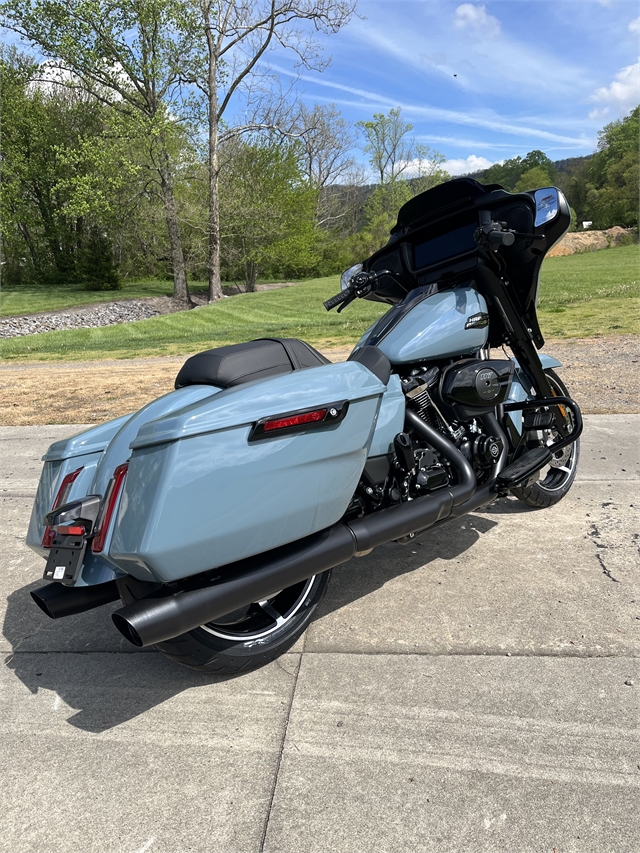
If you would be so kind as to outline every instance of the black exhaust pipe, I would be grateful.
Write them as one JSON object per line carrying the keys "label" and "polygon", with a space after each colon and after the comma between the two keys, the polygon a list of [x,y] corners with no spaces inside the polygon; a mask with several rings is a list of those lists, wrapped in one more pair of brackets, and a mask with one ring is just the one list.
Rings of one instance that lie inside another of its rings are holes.
{"label": "black exhaust pipe", "polygon": [[52,619],[56,619],[80,613],[119,600],[119,595],[115,580],[104,583],[82,587],[70,587],[57,583],[52,583],[30,592],[31,596],[37,605]]}
{"label": "black exhaust pipe", "polygon": [[447,457],[458,473],[459,481],[455,486],[375,513],[345,524],[341,523],[291,544],[224,567],[198,587],[163,596],[157,594],[130,604],[113,613],[112,618],[119,631],[133,644],[140,647],[157,644],[185,633],[250,603],[267,598],[279,590],[346,562],[359,553],[367,552],[374,547],[423,530],[449,517],[456,505],[465,503],[473,494],[476,482],[473,470],[463,455],[446,439],[427,425],[412,412],[408,412],[408,422],[433,446]]}
{"label": "black exhaust pipe", "polygon": [[156,644],[180,635],[255,601],[263,600],[278,591],[348,561],[356,553],[356,542],[353,534],[346,525],[339,524],[271,552],[224,567],[222,580],[219,575],[211,579],[207,585],[167,596],[141,599],[113,613],[112,618],[119,631],[135,645],[140,647]]}

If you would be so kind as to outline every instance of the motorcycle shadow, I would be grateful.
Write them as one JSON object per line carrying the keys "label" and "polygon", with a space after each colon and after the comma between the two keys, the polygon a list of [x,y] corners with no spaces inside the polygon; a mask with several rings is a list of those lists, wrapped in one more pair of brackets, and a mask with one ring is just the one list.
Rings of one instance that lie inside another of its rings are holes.
{"label": "motorcycle shadow", "polygon": [[[44,700],[48,719],[52,711],[70,712],[66,722],[79,729],[93,733],[106,731],[144,714],[183,692],[232,680],[238,676],[206,676],[175,664],[154,650],[135,650],[115,629],[109,616],[119,605],[115,604],[59,620],[50,620],[31,600],[30,591],[43,585],[40,579],[13,592],[8,597],[3,632],[13,652],[5,657],[5,664],[34,696]],[[368,595],[397,576],[427,567],[435,559],[455,560],[497,523],[480,515],[470,515],[427,532],[405,547],[391,543],[376,549],[371,556],[352,560],[347,566],[337,568],[317,616],[326,615]],[[241,680],[263,677],[244,674]]]}
{"label": "motorcycle shadow", "polygon": [[482,509],[482,512],[491,515],[503,515],[529,513],[536,510],[534,508],[524,503],[513,496],[509,496],[500,498],[489,505]]}
{"label": "motorcycle shadow", "polygon": [[3,633],[14,652],[4,655],[5,668],[11,670],[39,702],[32,712],[46,727],[54,712],[67,714],[67,723],[79,729],[93,733],[103,732],[142,715],[187,690],[229,680],[224,677],[207,676],[177,665],[153,649],[137,650],[118,634],[110,618],[116,604],[62,619],[52,620],[39,610],[31,599],[30,591],[44,585],[38,580],[8,595]]}
{"label": "motorcycle shadow", "polygon": [[451,560],[458,558],[478,541],[480,537],[496,526],[497,522],[474,513],[452,521],[427,531],[405,545],[390,543],[379,547],[367,556],[354,559],[347,564],[335,569],[325,597],[318,610],[317,618],[327,615],[360,599],[379,589],[391,580],[419,569],[428,569],[430,563],[438,559]]}

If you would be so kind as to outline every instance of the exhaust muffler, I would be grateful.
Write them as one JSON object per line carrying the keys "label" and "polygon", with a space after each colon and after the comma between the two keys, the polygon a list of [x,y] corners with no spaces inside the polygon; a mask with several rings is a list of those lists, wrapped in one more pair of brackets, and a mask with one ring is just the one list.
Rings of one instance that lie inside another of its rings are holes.
{"label": "exhaust muffler", "polygon": [[56,619],[80,613],[119,600],[119,595],[115,580],[99,584],[81,587],[75,587],[66,586],[60,583],[52,583],[30,592],[33,601],[51,618]]}

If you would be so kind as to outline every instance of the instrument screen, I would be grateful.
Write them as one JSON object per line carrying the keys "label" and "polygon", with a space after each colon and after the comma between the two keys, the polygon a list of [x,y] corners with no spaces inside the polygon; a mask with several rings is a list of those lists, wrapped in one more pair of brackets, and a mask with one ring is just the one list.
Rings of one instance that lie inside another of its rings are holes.
{"label": "instrument screen", "polygon": [[436,264],[458,255],[477,249],[477,244],[472,237],[477,227],[477,220],[461,227],[446,232],[439,236],[418,244],[414,248],[414,269],[419,269]]}

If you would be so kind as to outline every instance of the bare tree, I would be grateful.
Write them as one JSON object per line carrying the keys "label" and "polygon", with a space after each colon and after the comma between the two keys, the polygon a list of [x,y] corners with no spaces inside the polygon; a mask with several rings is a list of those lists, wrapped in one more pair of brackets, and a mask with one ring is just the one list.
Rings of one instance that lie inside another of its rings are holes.
{"label": "bare tree", "polygon": [[297,122],[302,164],[310,184],[317,189],[316,224],[324,228],[333,228],[339,225],[342,231],[346,221],[353,217],[354,208],[362,198],[359,191],[366,179],[364,169],[356,162],[351,153],[357,144],[357,137],[352,128],[342,119],[341,114],[334,104],[324,105],[315,104],[312,109],[301,104]]}
{"label": "bare tree", "polygon": [[373,121],[362,121],[355,123],[365,137],[364,151],[370,155],[370,163],[379,176],[380,184],[386,184],[394,182],[408,168],[418,152],[418,146],[413,138],[407,138],[407,134],[413,130],[413,125],[403,121],[400,107],[396,109],[391,109],[388,115],[380,113],[374,114]]}
{"label": "bare tree", "polygon": [[38,46],[42,53],[55,60],[47,64],[53,69],[57,63],[69,86],[80,86],[98,99],[119,109],[129,124],[141,122],[149,143],[157,176],[169,240],[174,282],[174,298],[190,304],[184,255],[174,189],[174,177],[168,144],[178,109],[182,62],[194,53],[192,34],[194,25],[184,0],[122,0],[116,5],[106,0],[3,0],[0,9],[0,20],[4,25]]}
{"label": "bare tree", "polygon": [[[219,203],[220,145],[234,136],[282,126],[283,122],[279,109],[283,100],[276,98],[275,104],[270,88],[264,85],[264,61],[269,50],[278,47],[293,51],[303,67],[321,70],[326,66],[317,37],[317,33],[334,34],[349,21],[355,9],[357,0],[198,0],[200,18],[199,31],[206,45],[206,72],[202,73],[194,66],[190,81],[199,87],[206,97],[208,117],[209,214],[208,221],[209,232],[208,297],[211,302],[222,296],[220,273],[220,207]],[[247,110],[245,118],[233,123],[229,117],[232,104],[243,97]]]}
{"label": "bare tree", "polygon": [[319,189],[331,184],[342,183],[349,177],[355,164],[351,153],[357,143],[356,136],[341,116],[340,112],[333,103],[325,106],[315,104],[311,110],[303,104],[300,108],[299,117],[300,128],[299,132],[304,168],[310,183]]}

